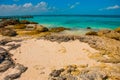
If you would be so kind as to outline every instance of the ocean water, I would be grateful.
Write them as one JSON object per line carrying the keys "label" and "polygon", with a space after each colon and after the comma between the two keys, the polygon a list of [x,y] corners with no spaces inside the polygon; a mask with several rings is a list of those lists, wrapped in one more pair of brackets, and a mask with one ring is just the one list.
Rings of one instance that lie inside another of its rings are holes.
{"label": "ocean water", "polygon": [[34,16],[34,18],[26,18],[26,20],[28,20],[38,22],[38,23],[50,28],[53,27],[64,27],[74,29],[84,29],[88,27],[91,27],[93,29],[114,29],[118,27],[120,27],[120,16],[114,16],[116,17],[112,16]]}

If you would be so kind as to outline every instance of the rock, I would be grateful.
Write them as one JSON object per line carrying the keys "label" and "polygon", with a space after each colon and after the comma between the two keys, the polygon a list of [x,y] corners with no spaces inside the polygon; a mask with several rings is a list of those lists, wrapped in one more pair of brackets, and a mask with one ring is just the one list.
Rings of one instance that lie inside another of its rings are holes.
{"label": "rock", "polygon": [[100,30],[97,32],[98,36],[102,36],[111,32],[111,30]]}
{"label": "rock", "polygon": [[1,31],[1,35],[6,36],[16,36],[17,35],[16,31],[12,30],[14,29],[6,28],[2,28]]}
{"label": "rock", "polygon": [[91,29],[91,27],[87,27],[86,29]]}
{"label": "rock", "polygon": [[0,47],[0,63],[5,59],[8,54],[7,50],[3,49],[5,48]]}
{"label": "rock", "polygon": [[65,80],[78,80],[77,76],[70,75],[66,75],[65,78]]}
{"label": "rock", "polygon": [[4,26],[11,25],[19,24],[19,20],[17,19],[7,19],[3,21],[2,22]]}
{"label": "rock", "polygon": [[12,66],[14,64],[9,60],[4,60],[0,65],[0,72],[4,72]]}
{"label": "rock", "polygon": [[17,24],[13,26],[13,29],[25,29],[26,27],[26,25],[24,24]]}
{"label": "rock", "polygon": [[55,28],[50,28],[49,31],[52,32],[60,32],[66,30],[71,30],[68,28],[61,27],[57,27]]}
{"label": "rock", "polygon": [[119,33],[120,33],[120,27],[119,27],[114,30]]}
{"label": "rock", "polygon": [[36,22],[32,22],[25,20],[21,20],[20,23],[23,24],[39,24]]}
{"label": "rock", "polygon": [[66,69],[68,74],[69,73],[70,73],[76,70],[77,66],[70,65],[66,67],[68,68]]}
{"label": "rock", "polygon": [[98,68],[96,72],[93,68],[93,70],[84,70],[81,72],[79,76],[80,80],[103,80],[107,78],[107,74],[106,76],[105,72],[101,71],[100,72]]}
{"label": "rock", "polygon": [[34,30],[37,30],[39,32],[44,32],[48,31],[48,28],[45,27],[41,25],[37,25],[36,29]]}
{"label": "rock", "polygon": [[0,41],[0,45],[4,45],[12,41],[8,39],[4,39]]}
{"label": "rock", "polygon": [[0,47],[0,74],[4,75],[2,76],[0,76],[0,79],[3,80],[13,80],[20,77],[22,73],[24,73],[27,69],[28,68],[18,63],[17,64],[15,63],[14,62],[11,57],[7,50],[3,49],[5,48]]}
{"label": "rock", "polygon": [[120,33],[119,33],[115,31],[111,31],[111,32],[105,34],[102,36],[106,36],[105,37],[113,39],[118,40],[120,41]]}
{"label": "rock", "polygon": [[36,22],[30,22],[30,24],[39,24]]}
{"label": "rock", "polygon": [[5,48],[0,47],[0,72],[4,72],[5,71],[9,68],[10,68],[13,63],[11,59],[9,54],[8,54],[7,50],[3,49]]}
{"label": "rock", "polygon": [[50,76],[56,77],[60,76],[60,75],[62,71],[63,73],[64,69],[59,69],[61,70],[53,70],[50,74]]}
{"label": "rock", "polygon": [[20,77],[22,73],[26,71],[27,69],[27,67],[24,67],[24,66],[20,64],[16,64],[14,70],[15,70],[14,73],[10,73],[9,75],[5,75],[7,76],[3,79],[6,80],[12,80]]}
{"label": "rock", "polygon": [[11,50],[16,49],[22,45],[19,44],[10,44],[6,46],[9,46],[9,49],[7,50]]}
{"label": "rock", "polygon": [[49,40],[53,42],[54,41],[61,43],[62,42],[66,42],[74,39],[73,38],[73,37],[66,36],[62,36],[52,35],[47,35],[49,36],[45,36],[45,39]]}
{"label": "rock", "polygon": [[5,24],[4,26],[3,22],[0,22],[0,28],[4,28]]}
{"label": "rock", "polygon": [[97,36],[97,32],[93,31],[89,31],[91,32],[87,32],[86,35],[93,35]]}
{"label": "rock", "polygon": [[20,23],[23,24],[30,24],[30,22],[26,20],[21,20]]}

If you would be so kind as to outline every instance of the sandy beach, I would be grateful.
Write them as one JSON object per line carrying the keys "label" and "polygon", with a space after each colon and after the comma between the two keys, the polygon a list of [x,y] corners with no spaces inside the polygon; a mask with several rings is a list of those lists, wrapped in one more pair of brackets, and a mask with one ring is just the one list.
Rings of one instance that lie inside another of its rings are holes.
{"label": "sandy beach", "polygon": [[51,71],[52,70],[57,69],[61,69],[59,68],[64,67],[68,65],[87,65],[91,66],[99,64],[99,63],[94,60],[93,60],[88,57],[88,53],[92,53],[94,54],[99,51],[92,48],[86,43],[81,42],[77,40],[76,41],[72,41],[60,43],[47,41],[48,40],[42,40],[33,39],[29,40],[26,40],[22,42],[21,43],[21,48],[20,46],[17,50],[13,50],[10,52],[14,55],[13,58],[14,59],[16,63],[20,63],[28,67],[28,70],[21,76],[19,80],[48,80],[48,77]]}

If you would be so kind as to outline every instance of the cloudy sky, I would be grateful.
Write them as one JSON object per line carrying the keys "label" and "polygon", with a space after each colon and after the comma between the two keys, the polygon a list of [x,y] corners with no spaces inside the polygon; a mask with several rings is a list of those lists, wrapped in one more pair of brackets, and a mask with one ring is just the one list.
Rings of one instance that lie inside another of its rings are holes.
{"label": "cloudy sky", "polygon": [[89,15],[87,14],[92,15],[90,14],[95,15],[100,15],[98,14],[105,15],[120,15],[120,0],[0,0],[0,16],[17,15],[45,15],[62,14],[68,14],[70,15],[75,14],[79,15],[77,14],[84,15],[82,14]]}

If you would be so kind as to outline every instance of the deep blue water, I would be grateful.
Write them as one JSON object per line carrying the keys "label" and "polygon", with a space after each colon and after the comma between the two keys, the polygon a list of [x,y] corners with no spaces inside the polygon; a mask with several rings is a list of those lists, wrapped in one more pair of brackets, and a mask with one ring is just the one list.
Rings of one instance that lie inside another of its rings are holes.
{"label": "deep blue water", "polygon": [[94,29],[105,29],[103,28],[107,29],[105,28],[109,29],[113,29],[119,27],[120,27],[120,16],[116,17],[118,16],[113,17],[115,16],[34,16],[34,18],[28,18],[27,20],[38,22],[38,23],[43,25],[47,27],[63,27],[75,29],[90,27]]}

